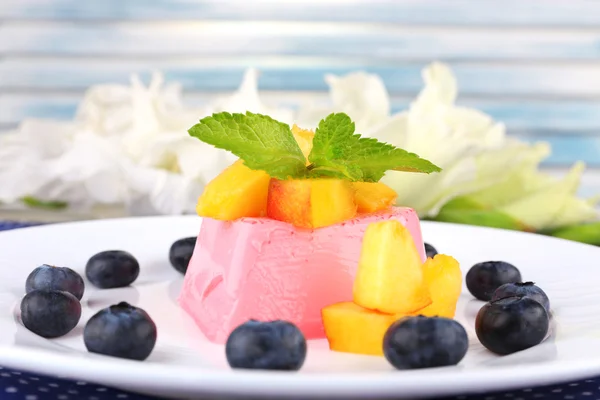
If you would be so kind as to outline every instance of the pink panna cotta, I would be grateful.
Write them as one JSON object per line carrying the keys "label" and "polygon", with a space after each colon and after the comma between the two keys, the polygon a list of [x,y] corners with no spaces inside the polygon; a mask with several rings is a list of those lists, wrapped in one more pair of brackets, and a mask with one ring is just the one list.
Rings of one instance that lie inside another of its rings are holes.
{"label": "pink panna cotta", "polygon": [[273,320],[287,320],[297,325],[308,339],[325,338],[321,317],[321,309],[331,304],[352,300],[352,288],[358,264],[364,232],[370,223],[394,219],[400,222],[409,229],[423,261],[426,260],[419,219],[414,210],[409,208],[395,207],[391,211],[359,216],[339,224],[313,230],[297,228],[291,224],[266,218],[244,218],[234,221],[220,221],[204,217],[193,256],[188,267],[179,301],[182,308],[190,315],[207,338],[214,343],[224,343],[233,329],[250,319],[266,321]]}

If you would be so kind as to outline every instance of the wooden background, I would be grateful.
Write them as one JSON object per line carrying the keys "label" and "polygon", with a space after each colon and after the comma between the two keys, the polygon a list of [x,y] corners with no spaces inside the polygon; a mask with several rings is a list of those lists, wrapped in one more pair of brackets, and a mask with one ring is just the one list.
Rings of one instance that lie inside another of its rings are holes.
{"label": "wooden background", "polygon": [[239,85],[245,67],[254,66],[261,70],[260,87],[270,99],[280,99],[289,105],[308,96],[323,96],[326,89],[323,74],[364,70],[381,74],[392,97],[394,110],[403,109],[422,86],[420,70],[435,59],[449,63],[459,79],[461,104],[476,107],[505,122],[510,134],[528,140],[545,140],[553,145],[553,153],[544,166],[557,173],[576,160],[584,160],[590,168],[584,179],[583,195],[600,191],[600,2],[591,0],[505,0],[501,1],[427,0],[384,1],[362,0],[56,0],[0,0],[0,130],[10,129],[27,117],[71,118],[84,90],[93,83],[127,82],[132,71],[148,76],[154,68],[163,71],[168,79],[182,82],[188,102],[202,102],[208,93],[230,91]]}

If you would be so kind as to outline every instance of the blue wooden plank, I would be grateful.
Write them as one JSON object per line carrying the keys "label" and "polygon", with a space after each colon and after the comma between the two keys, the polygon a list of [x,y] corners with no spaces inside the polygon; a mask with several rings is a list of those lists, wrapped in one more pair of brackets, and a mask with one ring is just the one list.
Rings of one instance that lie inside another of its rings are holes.
{"label": "blue wooden plank", "polygon": [[[525,101],[518,99],[483,100],[461,96],[457,104],[480,110],[490,115],[495,119],[506,124],[509,130],[540,132],[562,132],[567,135],[572,133],[583,132],[600,135],[600,101]],[[26,118],[54,118],[64,120],[72,118],[81,99],[82,94],[55,94],[50,93],[42,95],[5,94],[0,96],[0,125],[14,125]],[[327,93],[314,93],[299,97],[297,92],[262,92],[262,97],[268,104],[281,104],[286,107],[297,108],[306,101],[327,102],[328,98]],[[216,96],[211,94],[189,93],[184,96],[185,103],[191,105],[202,105]],[[396,96],[391,99],[392,113],[407,109],[412,99]]]}
{"label": "blue wooden plank", "polygon": [[596,168],[600,167],[600,137],[596,136],[575,136],[571,135],[567,136],[545,135],[534,136],[524,135],[514,135],[518,138],[528,142],[543,141],[548,142],[552,148],[552,154],[544,161],[543,165],[548,167],[555,166],[562,166],[570,164],[578,160],[583,161],[590,166]]}
{"label": "blue wooden plank", "polygon": [[512,27],[516,25],[537,26],[571,26],[576,27],[591,26],[598,27],[599,2],[585,0],[527,0],[482,1],[462,0],[356,0],[345,2],[334,0],[276,1],[268,0],[111,0],[93,1],[69,0],[3,0],[0,18],[39,19],[116,19],[247,20],[326,21],[356,21],[413,25],[495,25]]}
{"label": "blue wooden plank", "polygon": [[78,24],[9,22],[0,26],[0,50],[6,54],[93,56],[138,57],[201,56],[273,56],[348,57],[366,59],[401,60],[431,60],[441,58],[448,60],[600,60],[600,31],[544,30],[515,29],[508,31],[477,27],[444,29],[429,27],[375,26],[362,24],[336,24],[300,22],[222,23],[183,22]]}
{"label": "blue wooden plank", "polygon": [[[369,60],[359,61],[319,58],[283,57],[246,58],[211,58],[197,57],[192,59],[145,60],[99,59],[90,58],[80,59],[58,58],[47,59],[27,58],[7,58],[0,62],[0,90],[18,89],[23,90],[82,90],[94,84],[110,82],[127,83],[131,73],[139,73],[147,80],[152,70],[162,70],[167,80],[180,81],[188,91],[230,91],[238,87],[247,66],[255,66],[261,71],[260,90],[309,91],[327,91],[324,75],[330,73],[340,75],[361,70],[377,74],[381,77],[391,93],[412,96],[422,88],[421,70],[427,63],[383,63],[371,64]],[[571,98],[600,98],[600,76],[597,66],[577,63],[512,64],[492,63],[449,63],[456,74],[462,95],[493,96],[511,96]]]}

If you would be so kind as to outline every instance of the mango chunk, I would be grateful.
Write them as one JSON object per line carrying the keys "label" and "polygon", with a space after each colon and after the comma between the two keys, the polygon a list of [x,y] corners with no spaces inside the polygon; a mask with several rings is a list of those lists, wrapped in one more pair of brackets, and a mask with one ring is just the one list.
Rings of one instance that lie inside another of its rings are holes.
{"label": "mango chunk", "polygon": [[339,223],[352,218],[356,215],[356,205],[354,201],[354,192],[350,183],[344,180],[336,179],[297,179],[285,180],[271,179],[268,196],[267,207],[267,214],[269,218],[290,223],[298,227],[314,229]]}
{"label": "mango chunk", "polygon": [[344,302],[331,305],[322,309],[322,317],[326,336],[331,350],[335,351],[369,355],[383,356],[383,338],[390,325],[402,316],[387,314],[361,307],[352,302]]}
{"label": "mango chunk", "polygon": [[311,163],[308,161],[308,157],[312,149],[313,144],[314,132],[309,130],[300,129],[295,123],[292,127],[292,132],[295,139],[307,160],[307,165]]}
{"label": "mango chunk", "polygon": [[353,288],[353,296],[354,302],[362,307],[391,314],[409,314],[419,310],[431,304],[431,296],[424,277],[421,259],[409,230],[396,219],[369,224],[364,235],[358,269]]}
{"label": "mango chunk", "polygon": [[264,217],[267,213],[267,201],[270,177],[265,171],[253,170],[244,165],[242,160],[238,160],[207,184],[197,203],[196,210],[199,216],[228,221],[244,217]]}
{"label": "mango chunk", "polygon": [[358,213],[371,213],[388,209],[396,203],[397,194],[393,189],[381,182],[354,182],[353,186],[355,190],[355,201],[357,205],[357,209]]}
{"label": "mango chunk", "polygon": [[458,261],[450,256],[442,254],[438,254],[433,258],[428,258],[423,267],[423,272],[424,278],[429,287],[432,299],[432,303],[415,314],[431,317],[436,316],[450,318],[454,318],[457,304],[459,298],[462,290],[462,275]]}

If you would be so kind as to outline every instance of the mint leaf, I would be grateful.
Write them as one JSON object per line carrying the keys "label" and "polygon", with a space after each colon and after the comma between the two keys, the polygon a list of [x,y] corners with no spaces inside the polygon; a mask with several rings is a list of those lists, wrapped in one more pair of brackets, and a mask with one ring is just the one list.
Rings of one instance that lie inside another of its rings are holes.
{"label": "mint leaf", "polygon": [[249,168],[263,170],[273,177],[281,179],[302,177],[307,174],[306,160],[288,125],[277,121],[267,116],[248,112],[244,114],[233,114],[222,112],[202,119],[199,123],[189,129],[188,134],[216,147],[229,151],[242,159]]}
{"label": "mint leaf", "polygon": [[428,173],[442,171],[439,167],[415,154],[371,138],[362,138],[359,134],[354,134],[355,125],[345,113],[337,113],[329,116],[320,122],[313,140],[313,147],[309,157],[310,164],[309,168],[311,177],[327,176],[348,179],[352,181],[377,182],[382,178],[387,170]]}

